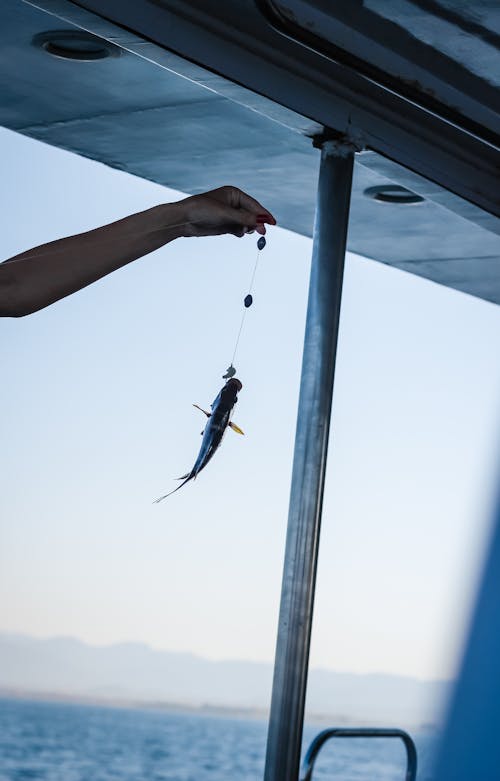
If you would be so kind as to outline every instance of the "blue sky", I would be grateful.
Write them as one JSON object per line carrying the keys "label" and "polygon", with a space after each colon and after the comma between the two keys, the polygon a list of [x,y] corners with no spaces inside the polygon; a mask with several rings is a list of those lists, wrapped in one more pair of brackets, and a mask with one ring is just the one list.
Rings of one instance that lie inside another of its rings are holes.
{"label": "blue sky", "polygon": [[[181,239],[38,314],[0,322],[3,366],[2,404],[1,590],[0,629],[39,635],[74,635],[97,645],[130,639],[173,650],[187,650],[212,658],[273,659],[274,652],[311,247],[311,241],[277,228],[268,231],[236,366],[244,386],[234,417],[247,436],[226,435],[222,448],[198,480],[157,506],[151,500],[175,486],[173,479],[189,469],[197,454],[204,417],[190,405],[208,406],[216,395],[233,349],[242,303],[255,258],[255,237]],[[488,528],[500,427],[500,308],[351,254],[347,259],[311,660],[312,666],[360,672],[384,671],[430,678],[453,675]],[[182,195],[4,130],[0,131],[1,193],[3,215],[2,258],[54,238],[88,229]]]}

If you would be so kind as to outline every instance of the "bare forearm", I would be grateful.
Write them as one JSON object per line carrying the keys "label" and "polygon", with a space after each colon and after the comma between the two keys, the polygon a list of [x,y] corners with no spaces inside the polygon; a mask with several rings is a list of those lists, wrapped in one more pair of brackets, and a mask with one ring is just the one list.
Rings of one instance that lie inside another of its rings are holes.
{"label": "bare forearm", "polygon": [[86,286],[132,261],[153,251],[181,235],[183,218],[181,202],[155,207],[86,233],[61,239],[25,252],[0,265],[0,316],[21,316],[38,310]]}
{"label": "bare forearm", "polygon": [[254,230],[262,234],[266,232],[265,223],[276,224],[274,217],[257,201],[237,188],[227,186],[189,197],[177,202],[160,205],[91,231],[46,244],[23,253],[0,264],[0,316],[20,316],[32,313],[86,286],[132,261],[149,253],[180,236],[210,236],[228,233],[239,236]]}

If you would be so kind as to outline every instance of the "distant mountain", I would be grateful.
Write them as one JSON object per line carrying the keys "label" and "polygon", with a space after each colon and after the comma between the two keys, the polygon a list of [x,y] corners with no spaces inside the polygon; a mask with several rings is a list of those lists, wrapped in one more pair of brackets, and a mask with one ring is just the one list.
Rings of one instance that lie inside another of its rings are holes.
{"label": "distant mountain", "polygon": [[[23,635],[0,633],[0,689],[28,694],[65,696],[150,704],[169,703],[193,707],[210,706],[237,709],[267,710],[269,706],[272,680],[272,664],[239,661],[210,661],[191,654],[155,650],[143,644],[125,643],[102,647],[92,646],[74,638],[58,637],[47,639],[37,639]],[[330,716],[337,722],[376,723],[386,722],[392,725],[413,725],[438,720],[448,686],[446,682],[427,682],[407,677],[378,674],[356,675],[316,669],[309,672],[308,711],[312,714]]]}

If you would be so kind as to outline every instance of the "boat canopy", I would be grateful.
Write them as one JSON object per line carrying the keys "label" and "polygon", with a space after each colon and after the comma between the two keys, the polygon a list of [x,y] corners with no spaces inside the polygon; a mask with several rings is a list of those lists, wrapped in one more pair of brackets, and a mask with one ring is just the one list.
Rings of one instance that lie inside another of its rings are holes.
{"label": "boat canopy", "polygon": [[214,0],[137,0],[129,4],[112,0],[3,0],[0,10],[0,64],[5,77],[0,87],[0,125],[185,193],[197,193],[231,182],[260,198],[278,217],[279,225],[303,235],[312,236],[319,157],[312,140],[325,134],[345,136],[359,150],[355,162],[348,243],[351,251],[495,303],[500,303],[500,224],[498,79],[500,33],[494,3],[473,1],[465,6],[450,2],[369,0],[363,3],[327,3],[316,0],[241,0],[237,3],[221,3]]}

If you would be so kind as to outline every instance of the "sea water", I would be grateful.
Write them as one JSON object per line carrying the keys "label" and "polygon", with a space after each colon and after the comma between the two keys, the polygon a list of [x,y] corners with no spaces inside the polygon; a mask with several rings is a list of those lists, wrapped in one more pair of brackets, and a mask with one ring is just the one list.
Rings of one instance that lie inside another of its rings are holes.
{"label": "sea water", "polygon": [[[5,699],[0,701],[0,781],[24,781],[31,779],[55,781],[262,781],[267,727],[265,721],[145,709],[132,709]],[[393,739],[347,739],[337,738],[326,745],[318,759],[312,781],[405,781],[405,755],[401,741]],[[413,735],[419,755],[418,781],[431,781],[430,769],[436,738],[430,732]],[[323,727],[309,724],[305,727],[304,743],[305,747]]]}

